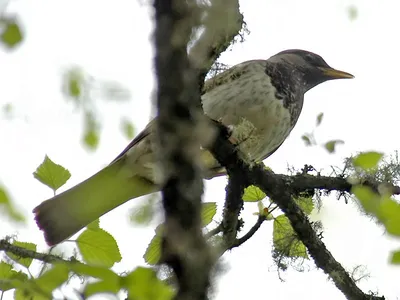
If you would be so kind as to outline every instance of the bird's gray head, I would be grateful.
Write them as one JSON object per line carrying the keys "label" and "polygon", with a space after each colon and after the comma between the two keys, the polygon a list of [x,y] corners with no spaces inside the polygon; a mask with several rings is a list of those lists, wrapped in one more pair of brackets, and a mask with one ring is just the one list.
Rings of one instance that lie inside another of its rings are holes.
{"label": "bird's gray head", "polygon": [[271,57],[268,61],[272,63],[276,63],[277,68],[282,70],[280,71],[290,77],[303,87],[305,92],[319,84],[328,80],[347,78],[353,78],[354,76],[348,73],[334,69],[328,65],[322,57],[314,53],[308,51],[296,49],[292,49],[283,51]]}

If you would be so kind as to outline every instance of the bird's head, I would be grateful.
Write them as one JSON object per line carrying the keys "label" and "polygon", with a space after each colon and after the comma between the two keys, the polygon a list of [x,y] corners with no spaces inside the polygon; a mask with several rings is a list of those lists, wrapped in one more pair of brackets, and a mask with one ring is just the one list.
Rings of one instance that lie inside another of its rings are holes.
{"label": "bird's head", "polygon": [[307,91],[319,84],[326,81],[335,79],[354,78],[352,74],[342,71],[337,70],[329,66],[322,57],[314,53],[308,51],[296,49],[292,49],[283,51],[271,57],[268,61],[275,62],[280,65],[300,80],[306,91]]}

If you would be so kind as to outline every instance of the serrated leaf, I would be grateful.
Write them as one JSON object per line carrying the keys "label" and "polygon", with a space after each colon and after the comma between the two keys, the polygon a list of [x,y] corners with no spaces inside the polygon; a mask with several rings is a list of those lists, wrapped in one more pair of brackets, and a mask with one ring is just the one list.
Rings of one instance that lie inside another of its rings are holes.
{"label": "serrated leaf", "polygon": [[339,145],[344,144],[344,141],[342,140],[332,140],[330,141],[326,142],[324,146],[326,150],[330,153],[334,153],[336,149],[336,146]]}
{"label": "serrated leaf", "polygon": [[85,226],[89,229],[94,230],[100,229],[100,220],[98,219]]}
{"label": "serrated leaf", "polygon": [[[26,267],[27,268],[29,268],[31,264],[33,259],[31,258],[23,258],[16,255],[10,252],[6,252],[7,256],[16,262]],[[28,250],[35,251],[36,251],[36,244],[32,243],[15,241],[11,244]]]}
{"label": "serrated leaf", "polygon": [[202,203],[202,208],[201,215],[202,223],[204,227],[211,223],[212,220],[216,213],[217,209],[217,207],[216,202],[209,202],[205,203]]}
{"label": "serrated leaf", "polygon": [[121,128],[123,133],[127,139],[133,139],[134,135],[135,135],[135,131],[134,126],[132,122],[126,119],[123,119],[121,122]]}
{"label": "serrated leaf", "polygon": [[128,299],[145,300],[168,300],[173,299],[174,293],[173,289],[157,278],[156,273],[150,268],[139,267],[129,274],[123,277],[121,281],[122,285],[128,292]]}
{"label": "serrated leaf", "polygon": [[323,119],[324,113],[322,112],[318,114],[316,120],[316,126],[319,126],[321,123]]}
{"label": "serrated leaf", "polygon": [[365,170],[368,170],[373,169],[377,167],[379,162],[383,156],[383,154],[378,152],[372,151],[370,152],[365,152],[361,153],[355,157],[353,159],[353,163],[355,167],[359,167]]}
{"label": "serrated leaf", "polygon": [[248,187],[244,190],[243,199],[243,201],[248,202],[256,202],[262,200],[266,197],[266,194],[257,187],[253,185],[252,185]]}
{"label": "serrated leaf", "polygon": [[288,218],[284,215],[281,215],[275,218],[273,228],[273,244],[275,249],[284,256],[293,258],[298,257],[308,258],[306,248],[302,242],[298,238],[292,227]]}
{"label": "serrated leaf", "polygon": [[104,230],[100,228],[101,229],[93,230],[87,229],[81,233],[76,242],[83,259],[89,264],[107,267],[112,267],[116,262],[120,262],[122,258],[117,244],[113,236]]}
{"label": "serrated leaf", "polygon": [[0,207],[11,220],[19,222],[21,222],[25,221],[25,219],[23,215],[15,208],[8,194],[5,189],[1,186],[0,187]]}
{"label": "serrated leaf", "polygon": [[306,215],[310,215],[314,208],[314,203],[312,197],[304,197],[300,196],[296,198],[295,199],[296,202],[304,212]]}
{"label": "serrated leaf", "polygon": [[48,270],[44,273],[38,278],[34,280],[35,283],[40,290],[41,291],[46,293],[50,295],[57,288],[63,284],[68,280],[69,270],[66,264],[60,263],[55,263],[52,268]]}
{"label": "serrated leaf", "polygon": [[398,264],[396,265],[400,264],[400,252],[398,249],[397,251],[393,251],[391,254],[390,263],[393,264]]}
{"label": "serrated leaf", "polygon": [[3,18],[3,23],[5,20],[5,27],[2,33],[1,34],[0,38],[3,44],[6,45],[9,49],[13,48],[19,44],[22,40],[23,38],[22,33],[18,24],[17,24],[15,20],[10,19],[4,20]]}
{"label": "serrated leaf", "polygon": [[62,166],[55,163],[46,155],[43,162],[38,166],[35,172],[33,172],[33,176],[42,183],[47,186],[51,188],[54,192],[62,186],[68,181],[71,176],[70,172]]}
{"label": "serrated leaf", "polygon": [[162,238],[161,233],[157,233],[152,239],[149,244],[147,248],[143,257],[146,263],[150,265],[155,265],[160,261],[161,255],[161,248]]}
{"label": "serrated leaf", "polygon": [[0,262],[0,291],[6,291],[11,289],[16,288],[21,284],[23,284],[28,278],[28,276],[24,273],[20,271],[15,271],[10,264],[4,262]]}

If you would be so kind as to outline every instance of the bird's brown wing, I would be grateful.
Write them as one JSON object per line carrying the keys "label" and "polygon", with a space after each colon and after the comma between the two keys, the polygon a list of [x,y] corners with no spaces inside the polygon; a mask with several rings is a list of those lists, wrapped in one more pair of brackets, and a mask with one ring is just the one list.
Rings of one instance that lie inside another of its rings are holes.
{"label": "bird's brown wing", "polygon": [[146,127],[146,128],[141,131],[127,146],[110,164],[112,164],[118,160],[126,154],[130,149],[136,145],[145,138],[149,136],[153,129],[154,131],[155,121],[157,119],[154,119],[149,122],[149,123]]}

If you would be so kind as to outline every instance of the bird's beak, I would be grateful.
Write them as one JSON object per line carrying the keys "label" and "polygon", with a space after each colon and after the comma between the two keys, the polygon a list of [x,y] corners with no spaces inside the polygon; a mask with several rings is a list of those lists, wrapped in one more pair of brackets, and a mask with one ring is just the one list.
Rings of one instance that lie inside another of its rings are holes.
{"label": "bird's beak", "polygon": [[352,74],[342,71],[331,68],[319,67],[323,74],[331,79],[341,79],[350,78],[354,78],[354,76]]}

